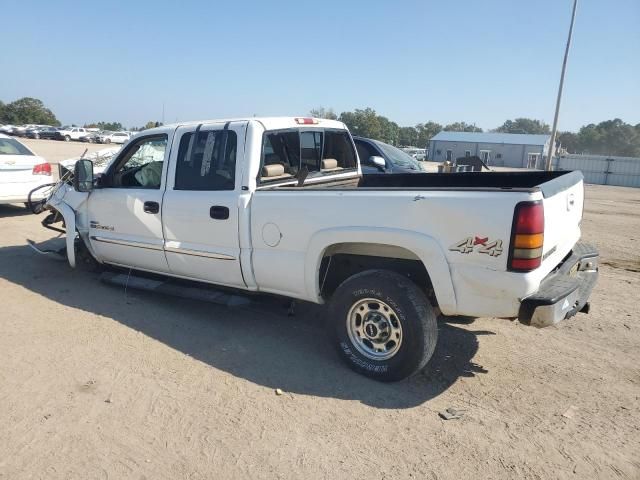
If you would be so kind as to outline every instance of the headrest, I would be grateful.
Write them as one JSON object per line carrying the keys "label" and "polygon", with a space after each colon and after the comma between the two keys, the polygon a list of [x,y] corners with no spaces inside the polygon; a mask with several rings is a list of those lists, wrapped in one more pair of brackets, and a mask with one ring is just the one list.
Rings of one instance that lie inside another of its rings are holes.
{"label": "headrest", "polygon": [[321,169],[324,170],[328,170],[335,169],[338,167],[338,163],[336,159],[333,159],[329,158],[327,159],[323,159]]}
{"label": "headrest", "polygon": [[263,177],[274,177],[279,176],[284,174],[285,170],[284,165],[280,164],[272,164],[268,165],[263,165],[261,175]]}

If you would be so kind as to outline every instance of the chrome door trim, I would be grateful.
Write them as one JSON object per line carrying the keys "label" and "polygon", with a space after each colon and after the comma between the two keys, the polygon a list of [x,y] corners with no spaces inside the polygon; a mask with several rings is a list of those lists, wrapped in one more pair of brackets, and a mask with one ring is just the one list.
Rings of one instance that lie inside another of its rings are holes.
{"label": "chrome door trim", "polygon": [[163,249],[162,245],[157,245],[144,242],[140,242],[130,241],[112,238],[103,237],[95,236],[90,236],[91,240],[98,241],[98,242],[114,244],[118,245],[129,246],[139,248],[162,251]]}
{"label": "chrome door trim", "polygon": [[173,247],[169,247],[165,245],[165,251],[171,253],[175,253],[188,255],[209,258],[223,260],[237,260],[234,256],[218,253],[187,249],[183,248]]}

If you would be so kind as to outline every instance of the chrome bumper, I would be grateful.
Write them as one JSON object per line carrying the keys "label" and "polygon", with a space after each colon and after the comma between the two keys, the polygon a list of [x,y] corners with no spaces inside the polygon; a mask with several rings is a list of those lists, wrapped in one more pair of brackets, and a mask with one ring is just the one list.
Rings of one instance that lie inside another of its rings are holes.
{"label": "chrome bumper", "polygon": [[582,311],[588,314],[589,306],[588,300],[598,276],[599,254],[595,247],[582,243],[577,243],[570,256],[542,281],[538,292],[522,300],[518,317],[519,321],[527,325],[535,326],[540,328],[553,325]]}

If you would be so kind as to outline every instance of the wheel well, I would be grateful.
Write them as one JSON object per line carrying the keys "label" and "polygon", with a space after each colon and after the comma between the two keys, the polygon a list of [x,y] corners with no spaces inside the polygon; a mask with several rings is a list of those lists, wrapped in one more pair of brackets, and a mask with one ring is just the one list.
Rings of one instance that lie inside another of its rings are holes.
{"label": "wheel well", "polygon": [[328,248],[325,252],[320,265],[319,274],[319,282],[321,294],[325,298],[329,298],[341,283],[353,275],[366,270],[389,270],[405,276],[418,286],[425,294],[433,306],[437,308],[437,302],[430,277],[424,264],[414,253],[401,247],[373,244],[339,244]]}

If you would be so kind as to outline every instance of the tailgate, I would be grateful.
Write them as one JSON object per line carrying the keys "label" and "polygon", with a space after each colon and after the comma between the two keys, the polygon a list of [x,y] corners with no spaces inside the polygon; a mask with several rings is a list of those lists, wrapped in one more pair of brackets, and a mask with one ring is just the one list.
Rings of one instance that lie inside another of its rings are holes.
{"label": "tailgate", "polygon": [[584,196],[584,187],[582,174],[578,172],[572,172],[540,185],[544,197],[543,201],[544,209],[544,225],[543,266],[548,270],[556,266],[572,249],[580,237],[580,227],[582,219]]}

